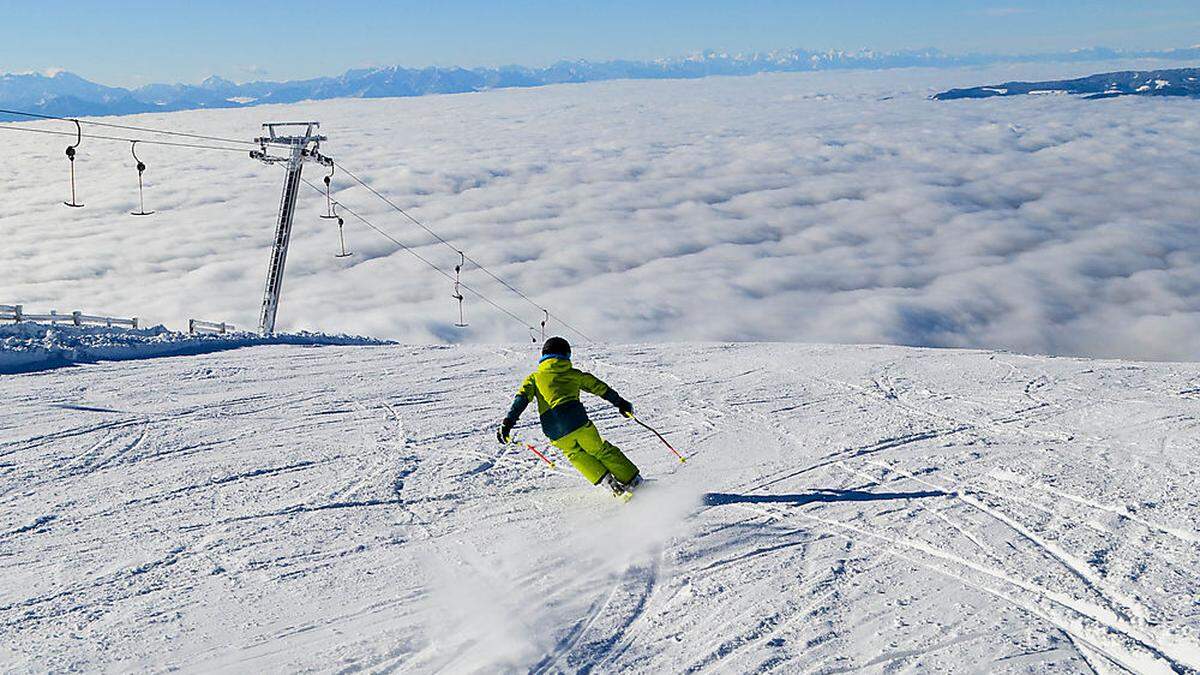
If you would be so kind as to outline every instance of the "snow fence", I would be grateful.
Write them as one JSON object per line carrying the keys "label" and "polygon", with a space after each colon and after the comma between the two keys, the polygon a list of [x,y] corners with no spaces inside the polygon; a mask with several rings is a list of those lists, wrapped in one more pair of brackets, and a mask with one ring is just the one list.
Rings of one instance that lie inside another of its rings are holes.
{"label": "snow fence", "polygon": [[144,329],[127,329],[112,327],[66,326],[27,322],[0,327],[0,375],[44,370],[76,364],[112,360],[134,360],[176,355],[192,355],[256,345],[279,344],[308,345],[383,345],[391,342],[363,337],[302,332],[281,334],[265,337],[253,333],[201,334],[192,335],[168,330],[162,325]]}

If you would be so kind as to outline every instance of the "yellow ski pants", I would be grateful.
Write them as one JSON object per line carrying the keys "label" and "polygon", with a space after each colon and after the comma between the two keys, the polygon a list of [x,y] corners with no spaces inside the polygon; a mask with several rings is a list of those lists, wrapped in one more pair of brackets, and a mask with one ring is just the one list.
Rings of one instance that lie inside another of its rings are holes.
{"label": "yellow ski pants", "polygon": [[600,483],[606,473],[612,473],[617,480],[626,484],[639,474],[639,470],[623,453],[619,448],[603,439],[594,424],[590,422],[582,427],[551,443],[561,450],[574,467],[593,485]]}

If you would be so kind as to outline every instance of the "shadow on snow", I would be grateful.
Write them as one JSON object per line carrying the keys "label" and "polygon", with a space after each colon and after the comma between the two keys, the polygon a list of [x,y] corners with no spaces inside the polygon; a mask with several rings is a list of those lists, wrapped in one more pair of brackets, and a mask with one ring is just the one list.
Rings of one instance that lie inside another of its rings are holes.
{"label": "shadow on snow", "polygon": [[796,505],[802,505],[811,503],[860,502],[926,498],[944,496],[950,496],[947,492],[934,490],[909,492],[867,492],[856,490],[819,489],[806,494],[768,494],[760,495],[750,494],[706,493],[703,498],[704,505],[715,506],[738,504],[764,504],[777,503]]}

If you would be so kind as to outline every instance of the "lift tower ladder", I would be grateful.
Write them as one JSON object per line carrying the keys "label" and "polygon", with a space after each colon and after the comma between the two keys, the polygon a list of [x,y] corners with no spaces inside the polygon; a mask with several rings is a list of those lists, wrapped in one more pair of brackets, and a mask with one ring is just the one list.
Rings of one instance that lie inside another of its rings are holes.
{"label": "lift tower ladder", "polygon": [[[320,154],[318,145],[327,138],[318,134],[319,122],[278,122],[262,124],[267,134],[254,140],[261,148],[250,152],[250,157],[268,164],[283,164],[287,170],[283,188],[259,325],[259,333],[265,336],[273,334],[280,297],[287,254],[303,165],[306,160],[315,161],[326,166],[332,166],[333,160]],[[281,132],[290,132],[303,128],[303,134],[294,133],[290,135]],[[282,150],[280,155],[270,154],[270,150]]]}

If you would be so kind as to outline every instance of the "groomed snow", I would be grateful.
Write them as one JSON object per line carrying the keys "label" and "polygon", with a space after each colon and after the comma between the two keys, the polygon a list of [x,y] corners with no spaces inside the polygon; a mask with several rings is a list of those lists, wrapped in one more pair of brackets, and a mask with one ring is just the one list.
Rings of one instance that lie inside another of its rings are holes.
{"label": "groomed snow", "polygon": [[[578,364],[607,379],[691,458],[680,465],[657,441],[592,398],[596,423],[654,479],[629,505],[621,505],[570,472],[549,472],[528,451],[499,449],[491,436],[517,382],[535,362],[530,346],[259,346],[213,354],[93,365],[0,377],[0,671],[129,670],[241,671],[794,672],[977,670],[981,672],[1168,672],[1200,669],[1200,502],[1200,366],[879,347],[708,344],[589,348],[580,344]],[[519,432],[544,447],[529,414]]]}

